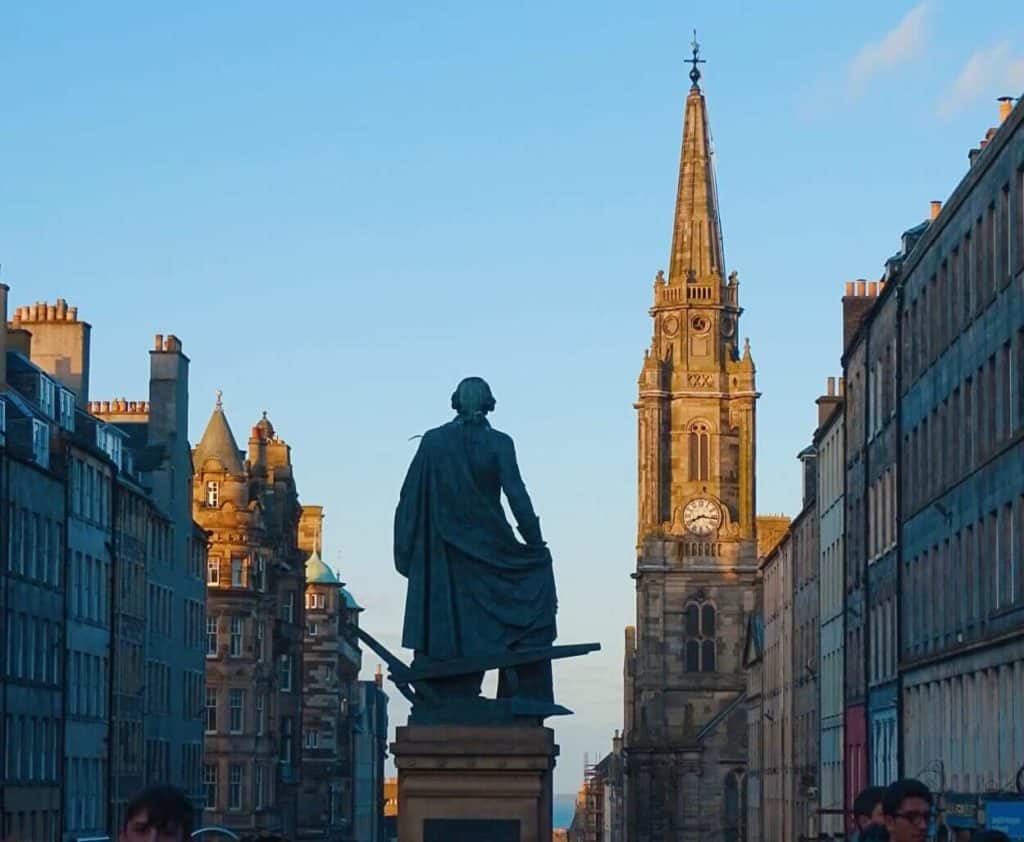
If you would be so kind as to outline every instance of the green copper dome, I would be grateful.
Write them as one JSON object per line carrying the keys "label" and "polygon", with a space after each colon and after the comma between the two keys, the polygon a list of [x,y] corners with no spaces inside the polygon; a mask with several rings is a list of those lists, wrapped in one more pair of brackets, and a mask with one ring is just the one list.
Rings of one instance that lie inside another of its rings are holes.
{"label": "green copper dome", "polygon": [[323,561],[320,556],[319,552],[315,550],[308,558],[305,564],[305,576],[307,584],[319,584],[339,586],[341,584],[335,575]]}

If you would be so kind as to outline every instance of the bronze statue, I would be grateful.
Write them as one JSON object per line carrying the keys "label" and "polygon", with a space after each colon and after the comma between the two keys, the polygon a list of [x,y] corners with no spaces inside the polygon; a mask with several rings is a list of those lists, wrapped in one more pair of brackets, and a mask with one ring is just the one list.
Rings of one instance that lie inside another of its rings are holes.
{"label": "bronze statue", "polygon": [[[512,438],[490,426],[486,416],[496,405],[487,382],[477,377],[464,378],[450,399],[456,418],[424,434],[403,485],[395,517],[395,563],[399,573],[409,578],[402,645],[416,652],[413,669],[439,661],[470,656],[489,656],[550,646],[555,638],[556,599],[551,555],[542,538],[539,523],[519,471]],[[519,690],[512,692],[503,675],[499,682],[499,698],[515,695],[552,702],[550,660],[518,668]],[[475,696],[479,693],[483,671],[447,680],[447,689]],[[500,500],[504,491],[524,542],[519,542],[507,521]]]}

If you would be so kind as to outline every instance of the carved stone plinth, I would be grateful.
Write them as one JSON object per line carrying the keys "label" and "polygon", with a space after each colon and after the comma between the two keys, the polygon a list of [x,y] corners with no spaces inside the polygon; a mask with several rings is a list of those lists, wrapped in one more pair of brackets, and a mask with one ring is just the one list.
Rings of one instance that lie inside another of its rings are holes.
{"label": "carved stone plinth", "polygon": [[399,728],[391,749],[398,771],[398,832],[401,842],[536,842],[549,842],[552,837],[552,776],[558,749],[554,742],[553,730],[545,727],[515,727],[409,726]]}

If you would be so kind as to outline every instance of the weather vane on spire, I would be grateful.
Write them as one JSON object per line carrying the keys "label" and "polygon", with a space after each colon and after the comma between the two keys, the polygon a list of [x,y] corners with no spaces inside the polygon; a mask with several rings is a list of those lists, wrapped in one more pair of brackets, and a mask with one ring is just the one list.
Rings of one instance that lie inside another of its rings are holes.
{"label": "weather vane on spire", "polygon": [[698,58],[700,47],[696,37],[696,31],[694,28],[693,35],[693,39],[691,43],[692,51],[692,58],[686,61],[692,65],[689,75],[692,82],[693,88],[698,88],[698,83],[701,76],[698,65],[707,62],[703,59]]}
{"label": "weather vane on spire", "polygon": [[222,408],[222,402],[223,390],[217,389],[215,393],[216,397],[216,408]]}

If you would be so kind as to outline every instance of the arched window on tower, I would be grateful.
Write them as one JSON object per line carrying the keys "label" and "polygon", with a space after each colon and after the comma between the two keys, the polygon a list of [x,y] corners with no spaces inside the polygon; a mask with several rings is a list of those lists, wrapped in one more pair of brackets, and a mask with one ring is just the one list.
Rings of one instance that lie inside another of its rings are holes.
{"label": "arched window on tower", "polygon": [[689,480],[694,481],[707,481],[710,477],[710,427],[706,422],[697,421],[691,424],[688,436],[689,450]]}
{"label": "arched window on tower", "polygon": [[745,842],[746,836],[746,816],[747,810],[746,787],[746,777],[743,770],[733,770],[726,774],[724,781],[723,820],[723,829],[722,838],[728,842]]}
{"label": "arched window on tower", "polygon": [[684,619],[686,641],[684,649],[685,655],[686,672],[715,672],[717,668],[716,617],[716,608],[711,602],[701,599],[694,599],[685,604]]}

